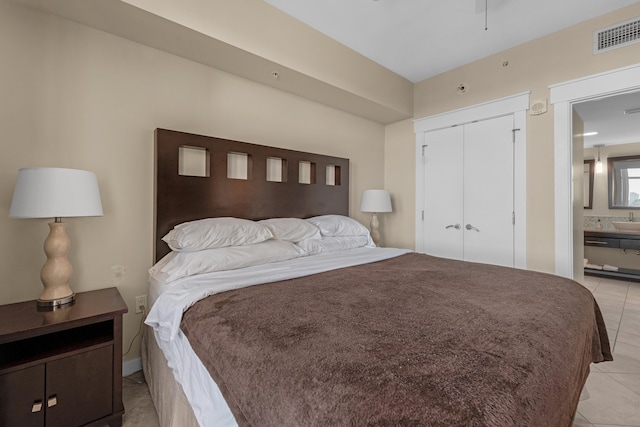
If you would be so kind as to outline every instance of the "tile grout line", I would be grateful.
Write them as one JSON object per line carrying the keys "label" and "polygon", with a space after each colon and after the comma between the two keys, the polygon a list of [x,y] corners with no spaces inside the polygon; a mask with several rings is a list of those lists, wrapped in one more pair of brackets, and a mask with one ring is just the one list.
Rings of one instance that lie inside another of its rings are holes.
{"label": "tile grout line", "polygon": [[[590,420],[578,411],[576,411],[576,415],[580,415],[590,426],[594,425],[593,424]],[[574,424],[575,422],[575,416],[574,418]]]}
{"label": "tile grout line", "polygon": [[630,288],[630,284],[628,282],[624,282],[627,283],[627,289],[625,295],[624,301],[622,306],[622,310],[618,324],[616,330],[616,336],[614,340],[614,345],[612,349],[611,348],[612,353],[615,352],[615,348],[617,344],[617,339],[620,329],[622,322],[622,317],[623,319],[626,304]]}
{"label": "tile grout line", "polygon": [[[620,320],[616,329],[616,336],[614,340],[614,345],[612,349],[612,354],[614,351],[617,343],[617,339],[620,329],[628,297],[630,290],[631,284],[627,281],[627,290],[623,304],[622,312],[620,318]],[[609,378],[628,390],[633,394],[640,395],[640,393],[638,393],[634,390],[631,389],[626,385],[610,375],[611,374],[616,374],[631,375],[633,374],[621,373],[605,372],[601,372]],[[590,422],[584,415],[580,414],[586,419]]]}
{"label": "tile grout line", "polygon": [[625,375],[633,375],[635,374],[613,372],[609,373],[605,372],[601,372],[614,381],[628,390],[632,393],[637,395],[640,396],[640,393],[636,392],[636,391],[631,389],[626,385],[610,375],[610,374]]}
{"label": "tile grout line", "polygon": [[[615,329],[616,332],[613,341],[613,345],[611,349],[612,354],[615,350],[615,347],[617,343],[617,339],[621,325],[625,307],[629,292],[630,288],[630,282],[624,281],[627,287],[623,303],[622,304],[622,310],[620,314],[619,320],[617,321],[617,325]],[[597,303],[597,298],[595,293],[598,288],[602,283],[601,279],[592,292],[593,295]]]}

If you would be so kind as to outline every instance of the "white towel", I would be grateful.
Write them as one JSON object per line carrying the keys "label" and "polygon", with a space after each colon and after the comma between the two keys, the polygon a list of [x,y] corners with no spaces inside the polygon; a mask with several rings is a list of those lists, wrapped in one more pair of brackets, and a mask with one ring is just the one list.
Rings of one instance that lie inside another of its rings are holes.
{"label": "white towel", "polygon": [[588,260],[589,259],[584,258],[584,266],[585,266],[589,263]]}
{"label": "white towel", "polygon": [[605,264],[602,268],[603,270],[608,271],[618,271],[618,267],[616,266]]}
{"label": "white towel", "polygon": [[585,265],[585,268],[596,270],[602,270],[603,268],[602,266],[594,264],[589,264]]}

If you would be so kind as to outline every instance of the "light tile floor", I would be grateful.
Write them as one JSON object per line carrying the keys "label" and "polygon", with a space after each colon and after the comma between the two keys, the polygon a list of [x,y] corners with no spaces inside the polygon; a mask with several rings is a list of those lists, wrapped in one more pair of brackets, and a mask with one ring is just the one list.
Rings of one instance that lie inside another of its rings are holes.
{"label": "light tile floor", "polygon": [[148,387],[145,381],[141,370],[123,379],[123,402],[125,410],[122,427],[158,427],[160,426],[157,414],[149,393]]}
{"label": "light tile floor", "polygon": [[585,276],[583,285],[591,290],[603,314],[613,351],[614,361],[591,365],[591,372],[587,380],[574,422],[573,427],[640,426],[640,283]]}
{"label": "light tile floor", "polygon": [[[582,284],[592,291],[600,307],[606,322],[610,340],[613,347],[614,361],[593,365],[579,404],[573,427],[587,427],[640,426],[640,283],[619,281],[592,277],[586,277]],[[125,379],[123,394],[125,413],[122,427],[147,427],[158,426],[158,418],[154,408],[142,373],[138,372]]]}

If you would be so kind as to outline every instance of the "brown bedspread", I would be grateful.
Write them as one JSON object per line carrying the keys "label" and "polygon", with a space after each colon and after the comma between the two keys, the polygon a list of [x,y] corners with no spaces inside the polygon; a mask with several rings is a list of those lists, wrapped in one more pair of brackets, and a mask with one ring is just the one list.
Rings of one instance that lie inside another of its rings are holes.
{"label": "brown bedspread", "polygon": [[451,260],[412,253],[392,259],[291,280],[225,292],[199,301],[185,313],[181,326],[193,348],[219,386],[239,425],[268,426],[338,426],[342,425],[441,426],[570,426],[591,363],[612,360],[605,326],[598,307],[590,292],[576,282],[547,274]]}

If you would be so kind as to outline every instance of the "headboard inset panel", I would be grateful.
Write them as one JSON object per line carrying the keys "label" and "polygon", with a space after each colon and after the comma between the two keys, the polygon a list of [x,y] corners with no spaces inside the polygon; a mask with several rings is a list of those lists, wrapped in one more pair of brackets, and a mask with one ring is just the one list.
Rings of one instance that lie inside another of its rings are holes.
{"label": "headboard inset panel", "polygon": [[[305,218],[318,215],[331,214],[349,215],[349,159],[335,157],[259,145],[162,129],[155,129],[155,261],[169,252],[169,247],[160,239],[177,224],[187,221],[211,217],[235,217],[255,220],[279,217],[294,217]],[[187,147],[204,150],[208,156],[206,165],[208,176],[196,176],[178,175],[180,147]],[[229,153],[243,153],[247,155],[249,172],[246,179],[231,179],[227,177],[227,161]],[[270,159],[282,159],[282,181],[267,181],[267,164]],[[299,184],[299,162],[314,164],[312,184]],[[336,170],[335,185],[327,185],[327,170]]]}

